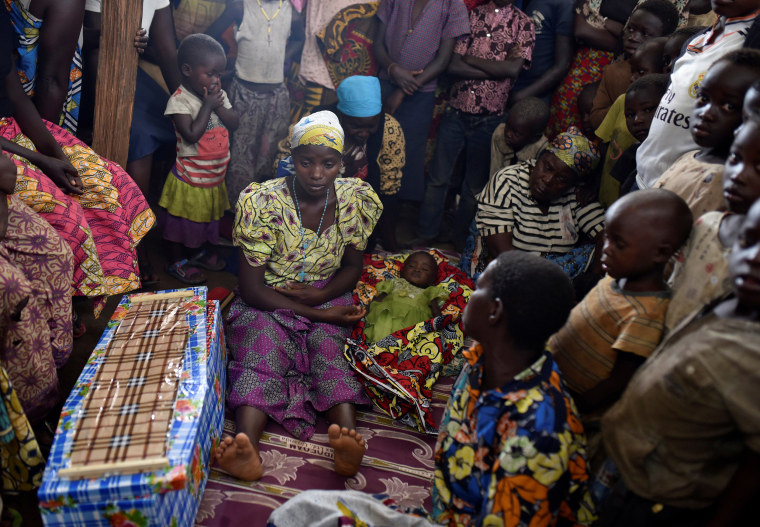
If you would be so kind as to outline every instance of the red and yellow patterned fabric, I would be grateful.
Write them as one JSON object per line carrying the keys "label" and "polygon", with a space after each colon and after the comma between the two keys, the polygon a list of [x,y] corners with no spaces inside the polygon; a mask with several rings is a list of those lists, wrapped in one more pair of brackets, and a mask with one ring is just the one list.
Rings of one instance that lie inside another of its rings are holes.
{"label": "red and yellow patterned fabric", "polygon": [[[458,269],[447,263],[446,258],[438,251],[430,250],[438,265],[437,283],[449,289],[449,297],[441,307],[442,315],[423,322],[412,327],[399,330],[373,344],[367,342],[364,333],[364,320],[356,325],[343,353],[357,373],[371,399],[386,413],[421,431],[437,433],[438,428],[432,417],[430,406],[433,386],[440,375],[444,365],[448,364],[462,348],[464,337],[461,326],[461,315],[474,287],[473,282]],[[376,294],[375,286],[378,282],[400,276],[400,272],[407,255],[365,255],[364,266],[360,280],[354,292],[354,302],[367,306]]]}
{"label": "red and yellow patterned fabric", "polygon": [[[135,247],[156,222],[155,217],[135,182],[120,166],[100,156],[68,132],[54,124],[44,121],[48,129],[80,176],[84,186],[84,194],[80,196],[67,195],[36,166],[20,156],[11,156],[18,170],[15,195],[46,220],[69,245],[74,255],[75,263],[73,282],[75,295],[97,297],[126,293],[140,287],[139,274]],[[35,151],[33,143],[23,134],[14,118],[0,118],[0,137]]]}

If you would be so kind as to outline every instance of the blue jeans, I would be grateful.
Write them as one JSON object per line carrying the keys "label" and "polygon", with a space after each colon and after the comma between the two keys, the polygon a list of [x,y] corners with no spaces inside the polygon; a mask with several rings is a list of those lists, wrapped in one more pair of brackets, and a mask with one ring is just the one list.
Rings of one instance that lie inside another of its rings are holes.
{"label": "blue jeans", "polygon": [[418,234],[424,239],[433,239],[438,235],[443,216],[446,198],[456,161],[461,151],[465,149],[465,170],[454,227],[454,241],[460,245],[467,236],[467,232],[477,210],[477,196],[489,180],[491,138],[494,130],[503,120],[503,115],[481,115],[471,114],[447,107],[443,118],[437,133],[437,142],[429,179],[426,186],[424,200],[421,207],[418,222]]}

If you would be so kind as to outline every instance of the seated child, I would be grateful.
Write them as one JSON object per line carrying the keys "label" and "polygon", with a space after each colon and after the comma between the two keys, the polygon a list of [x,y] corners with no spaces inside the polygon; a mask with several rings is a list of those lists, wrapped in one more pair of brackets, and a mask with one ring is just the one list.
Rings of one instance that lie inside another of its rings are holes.
{"label": "seated child", "polygon": [[690,131],[696,145],[702,149],[683,154],[655,183],[654,188],[663,188],[675,192],[687,202],[696,219],[706,212],[724,209],[722,175],[723,169],[734,135],[734,131],[741,123],[741,110],[744,97],[751,84],[760,78],[760,51],[744,49],[731,52],[712,64],[699,86],[691,121]]}
{"label": "seated child", "polygon": [[508,112],[504,122],[498,125],[492,134],[491,147],[491,159],[489,175],[493,176],[498,170],[522,161],[536,158],[539,152],[547,144],[547,140],[543,133],[549,118],[549,107],[543,100],[533,97],[528,97],[515,103]]}
{"label": "seated child", "polygon": [[678,256],[669,282],[672,292],[672,297],[665,321],[666,332],[671,332],[688,316],[705,305],[731,292],[728,268],[728,259],[745,215],[753,202],[760,198],[760,109],[760,82],[756,82],[746,93],[743,108],[743,123],[736,132],[723,173],[723,194],[726,204],[726,212],[708,212],[697,220],[689,240],[683,250]]}
{"label": "seated child", "polygon": [[438,302],[449,295],[444,288],[436,286],[437,274],[437,265],[433,255],[423,251],[417,251],[408,256],[404,263],[400,277],[380,282],[376,285],[377,295],[373,298],[366,316],[365,333],[368,342],[375,342],[398,330],[412,326],[441,314]]}
{"label": "seated child", "polygon": [[685,242],[692,227],[692,216],[685,202],[672,192],[652,189],[629,194],[613,203],[606,213],[605,241],[601,259],[603,270],[608,273],[573,309],[567,322],[549,341],[548,345],[581,412],[586,413],[604,409],[617,400],[636,369],[659,344],[662,335],[665,315],[670,294],[663,278],[663,270],[670,258]]}
{"label": "seated child", "polygon": [[668,36],[663,52],[663,64],[664,62],[663,72],[668,74],[672,73],[675,62],[682,54],[684,45],[696,35],[707,28],[704,26],[689,26],[678,29]]}
{"label": "seated child", "polygon": [[[626,94],[620,95],[612,105],[607,114],[595,133],[603,142],[609,144],[606,148],[599,187],[599,202],[607,208],[618,196],[620,183],[611,176],[611,172],[623,152],[636,142],[643,141],[643,138],[636,138],[628,129],[625,116],[625,108]],[[644,75],[662,73],[663,67],[662,54],[666,40],[662,38],[656,38],[643,43],[636,51],[630,61],[632,67],[631,82],[633,83]]]}
{"label": "seated child", "polygon": [[640,45],[650,39],[669,35],[676,29],[679,16],[678,11],[672,3],[666,0],[647,0],[635,8],[628,20],[623,31],[622,40],[623,53],[617,60],[605,68],[601,81],[599,90],[595,98],[591,115],[591,122],[594,127],[598,127],[602,122],[610,107],[619,96],[623,94],[631,82],[631,74],[630,59]]}
{"label": "seated child", "polygon": [[625,126],[636,142],[622,152],[610,170],[610,177],[607,181],[608,187],[612,193],[609,199],[615,199],[628,193],[635,183],[636,173],[636,152],[639,146],[647,137],[658,105],[661,98],[665,93],[669,84],[669,75],[656,73],[644,76],[633,82],[625,94],[624,105]]}
{"label": "seated child", "polygon": [[229,204],[225,182],[226,167],[229,161],[229,131],[238,128],[238,118],[221,86],[221,73],[226,69],[226,55],[221,45],[211,37],[203,34],[193,34],[184,38],[178,49],[177,58],[183,82],[170,98],[164,113],[173,120],[177,141],[177,158],[164,186],[159,204],[167,210],[163,236],[169,243],[171,262],[167,270],[170,275],[188,285],[196,285],[206,281],[206,277],[198,267],[210,270],[222,270],[226,264],[215,256],[204,251],[188,257],[189,253],[203,247],[204,243],[217,244],[219,237],[219,223]]}

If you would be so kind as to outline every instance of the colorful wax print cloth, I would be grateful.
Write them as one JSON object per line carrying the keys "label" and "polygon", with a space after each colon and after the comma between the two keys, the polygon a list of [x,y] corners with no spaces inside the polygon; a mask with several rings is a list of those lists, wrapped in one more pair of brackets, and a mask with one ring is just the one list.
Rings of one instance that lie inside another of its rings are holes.
{"label": "colorful wax print cloth", "polygon": [[[156,219],[141,191],[129,175],[117,164],[100,156],[64,129],[45,121],[45,125],[81,178],[84,186],[84,195],[78,196],[65,194],[44,172],[23,157],[11,156],[18,170],[15,194],[56,229],[68,244],[74,254],[75,266],[73,281],[75,295],[95,297],[122,294],[140,287],[139,272],[135,247],[155,223]],[[0,118],[0,137],[35,151],[35,145],[24,135],[14,118]]]}
{"label": "colorful wax print cloth", "polygon": [[378,9],[379,2],[372,2],[363,4],[354,4],[340,10],[325,27],[316,33],[316,39],[323,56],[332,83],[337,87],[346,78],[353,75],[377,75],[378,65],[371,51],[377,26],[376,14]]}
{"label": "colorful wax print cloth", "polygon": [[25,414],[33,421],[39,421],[57,404],[59,389],[57,368],[61,368],[67,361],[72,350],[72,332],[71,279],[74,269],[73,256],[67,244],[43,218],[36,214],[17,197],[13,195],[8,198],[8,227],[4,238],[0,239],[0,340],[0,363],[12,382]]}
{"label": "colorful wax print cloth", "polygon": [[[462,272],[449,264],[439,251],[431,251],[438,265],[437,287],[445,292],[447,298],[441,307],[442,315],[393,332],[373,343],[367,341],[364,321],[358,322],[345,346],[345,357],[357,372],[370,398],[386,413],[421,431],[436,434],[438,429],[430,410],[433,386],[441,374],[443,367],[450,362],[463,346],[464,337],[461,326],[461,315],[475,285]],[[377,292],[377,283],[399,277],[403,263],[408,255],[365,255],[364,267],[355,291],[356,302],[367,307]]]}
{"label": "colorful wax print cloth", "polygon": [[[301,272],[305,272],[303,281],[311,283],[331,277],[339,268],[346,246],[362,252],[366,247],[367,241],[382,211],[380,200],[369,185],[361,180],[349,178],[339,178],[334,181],[334,187],[337,197],[334,221],[318,235],[309,229],[301,229],[292,194],[292,177],[271,180],[261,184],[253,183],[246,188],[239,198],[233,234],[234,243],[241,248],[248,263],[254,267],[266,265],[265,282],[272,286],[282,284],[288,280],[295,280]],[[308,249],[303,249],[304,242],[308,242]]]}
{"label": "colorful wax print cloth", "polygon": [[0,367],[0,476],[3,491],[32,491],[40,486],[45,465],[45,460],[39,447],[34,433],[5,368]]}
{"label": "colorful wax print cloth", "polygon": [[500,388],[482,391],[483,371],[482,348],[477,345],[464,353],[469,363],[455,383],[436,446],[432,519],[438,523],[454,525],[480,525],[547,526],[555,524],[560,517],[576,525],[589,525],[595,520],[592,503],[587,487],[586,444],[580,419],[550,354],[546,352],[530,366]]}
{"label": "colorful wax print cloth", "polygon": [[[343,357],[343,347],[351,329],[328,323],[314,322],[287,309],[264,311],[248,305],[239,297],[232,304],[226,322],[226,333],[231,355],[228,367],[229,385],[227,400],[228,409],[234,410],[242,406],[257,408],[282,426],[293,436],[301,440],[307,440],[314,434],[317,412],[324,412],[335,405],[343,403],[370,404],[354,372]],[[316,307],[320,309],[353,304],[351,294],[347,293]],[[324,287],[329,280],[312,283],[316,287]]]}
{"label": "colorful wax print cloth", "polygon": [[[39,46],[40,32],[44,21],[31,14],[28,9],[31,0],[5,0],[5,4],[10,16],[15,31],[18,37],[18,54],[17,67],[22,86],[27,95],[33,96],[37,80],[37,63],[39,55]],[[78,121],[81,96],[82,80],[81,33],[74,52],[70,69],[67,93],[58,123],[62,127],[72,133],[76,133]]]}

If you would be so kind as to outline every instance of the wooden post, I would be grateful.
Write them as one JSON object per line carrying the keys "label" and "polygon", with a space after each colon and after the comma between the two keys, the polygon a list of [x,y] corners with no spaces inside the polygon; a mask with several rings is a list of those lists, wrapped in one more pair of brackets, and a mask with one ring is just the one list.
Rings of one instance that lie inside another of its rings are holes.
{"label": "wooden post", "polygon": [[123,166],[127,163],[130,129],[138,63],[138,54],[134,46],[134,37],[141,23],[142,13],[142,2],[138,0],[102,0],[102,23],[94,121],[93,149],[101,155]]}

